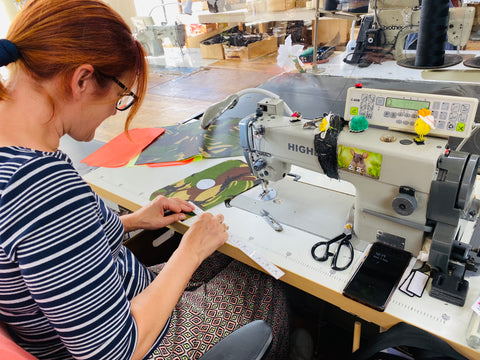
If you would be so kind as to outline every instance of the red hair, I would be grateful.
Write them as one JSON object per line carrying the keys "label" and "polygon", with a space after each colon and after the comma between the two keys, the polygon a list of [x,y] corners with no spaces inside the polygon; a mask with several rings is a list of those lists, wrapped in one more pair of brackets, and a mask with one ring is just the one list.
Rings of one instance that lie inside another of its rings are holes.
{"label": "red hair", "polygon": [[[143,48],[133,36],[129,27],[117,12],[101,1],[95,0],[31,0],[16,17],[11,25],[6,38],[16,46],[21,56],[15,63],[24,69],[36,80],[48,80],[59,74],[63,76],[63,84],[66,91],[74,70],[81,64],[90,64],[94,67],[96,80],[102,89],[107,86],[111,76],[119,77],[128,72],[132,72],[134,76],[135,92],[139,99],[131,108],[125,124],[126,131],[143,100],[146,92],[148,68]],[[0,82],[0,100],[8,98],[7,89]]]}

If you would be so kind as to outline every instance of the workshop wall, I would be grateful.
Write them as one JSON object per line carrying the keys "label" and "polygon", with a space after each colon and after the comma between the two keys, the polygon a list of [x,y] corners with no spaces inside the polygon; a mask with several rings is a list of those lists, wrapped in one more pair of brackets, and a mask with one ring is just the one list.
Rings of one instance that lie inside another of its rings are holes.
{"label": "workshop wall", "polygon": [[107,3],[115,10],[119,13],[131,28],[133,31],[135,28],[131,20],[131,17],[133,17],[137,16],[135,5],[133,0],[128,1],[122,0],[103,0]]}
{"label": "workshop wall", "polygon": [[[1,25],[0,32],[6,24],[7,28],[6,30],[5,28],[5,34],[7,29],[10,23],[16,15],[18,11],[16,6],[13,0],[0,0],[0,9],[2,14],[0,16],[0,23]],[[5,21],[3,20],[8,20],[8,24],[3,22]]]}

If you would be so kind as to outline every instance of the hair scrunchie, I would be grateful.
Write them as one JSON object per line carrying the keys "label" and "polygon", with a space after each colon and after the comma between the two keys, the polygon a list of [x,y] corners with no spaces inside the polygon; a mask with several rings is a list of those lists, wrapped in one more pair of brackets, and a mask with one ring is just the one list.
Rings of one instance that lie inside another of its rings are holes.
{"label": "hair scrunchie", "polygon": [[5,66],[11,63],[16,61],[19,57],[20,56],[19,52],[17,48],[10,40],[4,39],[0,39],[0,67]]}

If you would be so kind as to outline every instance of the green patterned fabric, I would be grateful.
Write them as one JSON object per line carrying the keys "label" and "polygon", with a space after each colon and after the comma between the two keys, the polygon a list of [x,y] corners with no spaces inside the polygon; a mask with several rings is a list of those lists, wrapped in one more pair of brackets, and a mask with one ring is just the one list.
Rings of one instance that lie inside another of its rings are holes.
{"label": "green patterned fabric", "polygon": [[184,124],[174,125],[165,127],[165,133],[157,139],[141,153],[134,165],[141,165],[151,163],[158,163],[185,160],[197,155],[201,155],[205,158],[215,158],[241,156],[243,153],[240,143],[238,122],[241,120],[238,118],[228,118],[211,125],[207,130],[201,128],[198,121],[191,122]]}
{"label": "green patterned fabric", "polygon": [[198,173],[195,173],[182,180],[155,191],[151,194],[150,199],[151,200],[160,195],[168,197],[176,197],[193,202],[203,210],[207,210],[216,205],[241,193],[258,184],[260,182],[250,172],[248,165],[244,162],[239,160],[228,160]]}

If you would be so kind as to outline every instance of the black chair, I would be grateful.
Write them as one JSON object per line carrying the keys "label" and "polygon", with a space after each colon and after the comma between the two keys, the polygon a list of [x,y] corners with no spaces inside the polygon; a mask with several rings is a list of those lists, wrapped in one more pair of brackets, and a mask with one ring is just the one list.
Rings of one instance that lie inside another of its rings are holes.
{"label": "black chair", "polygon": [[[236,330],[211,348],[206,354],[201,357],[202,360],[261,360],[268,351],[272,340],[272,332],[270,327],[264,320],[256,320]],[[4,325],[0,322],[0,359],[8,359],[12,358],[19,359],[32,360],[36,358],[29,354],[13,341]]]}
{"label": "black chair", "polygon": [[256,320],[238,329],[213,346],[209,351],[201,357],[201,360],[261,360],[268,352],[273,337],[271,328],[264,320]]}
{"label": "black chair", "polygon": [[386,331],[379,334],[364,345],[360,346],[360,348],[352,354],[351,360],[393,360],[400,359],[404,360],[405,358],[395,354],[382,352],[387,349],[396,348],[404,350],[411,359],[418,360],[469,360],[457,352],[446,342],[430,333],[408,324],[400,322]]}

